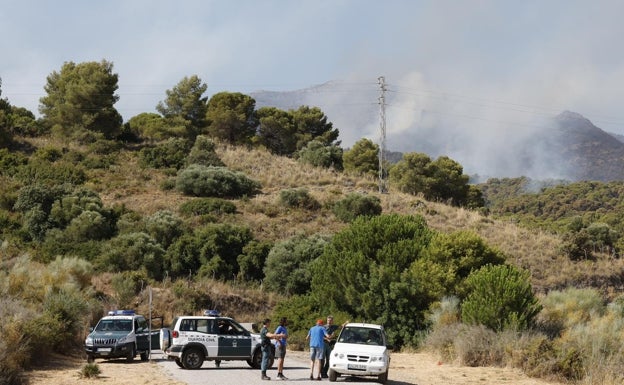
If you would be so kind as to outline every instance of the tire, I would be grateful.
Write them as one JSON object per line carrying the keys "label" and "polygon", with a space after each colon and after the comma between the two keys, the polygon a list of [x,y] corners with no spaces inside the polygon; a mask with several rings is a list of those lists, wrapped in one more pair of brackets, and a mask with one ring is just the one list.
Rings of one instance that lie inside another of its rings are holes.
{"label": "tire", "polygon": [[141,361],[145,362],[148,361],[149,357],[149,352],[145,351],[145,352],[140,353],[140,357]]}
{"label": "tire", "polygon": [[171,332],[170,330],[166,328],[162,328],[160,331],[159,338],[160,349],[164,352],[167,348],[171,346]]}
{"label": "tire", "polygon": [[257,348],[254,352],[252,357],[251,360],[247,361],[250,366],[255,369],[260,369],[261,367],[262,357],[262,353],[261,348]]}
{"label": "tire", "polygon": [[132,344],[130,345],[130,349],[128,352],[126,356],[126,362],[131,362],[133,361],[136,354],[134,344]]}
{"label": "tire", "polygon": [[95,357],[92,355],[87,355],[87,363],[93,363],[95,361]]}
{"label": "tire", "polygon": [[189,369],[193,370],[198,369],[203,365],[204,359],[204,355],[202,351],[197,348],[190,348],[183,352],[182,357],[182,364],[185,369]]}
{"label": "tire", "polygon": [[[259,369],[261,368],[262,360],[262,351],[261,347],[258,347],[254,352],[252,357],[249,361],[248,359],[247,362],[251,367],[255,369]],[[270,355],[267,369],[269,369],[273,367],[275,358],[275,350],[273,346],[272,346]]]}
{"label": "tire", "polygon": [[334,369],[329,369],[328,372],[328,377],[330,382],[334,382],[336,381],[338,376],[336,371],[332,370]]}
{"label": "tire", "polygon": [[389,369],[387,369],[385,373],[378,375],[377,380],[379,383],[384,384],[387,382],[388,377],[388,373]]}
{"label": "tire", "polygon": [[174,360],[177,365],[181,368],[185,368],[184,367],[180,359],[179,358],[175,358],[175,360]]}

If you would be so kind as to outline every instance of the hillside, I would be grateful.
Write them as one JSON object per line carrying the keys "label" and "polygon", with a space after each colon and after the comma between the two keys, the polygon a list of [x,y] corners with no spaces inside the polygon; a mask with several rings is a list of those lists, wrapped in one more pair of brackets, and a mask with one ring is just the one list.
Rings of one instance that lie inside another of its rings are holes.
{"label": "hillside", "polygon": [[[351,192],[372,194],[380,198],[384,213],[417,214],[423,216],[432,228],[446,232],[465,229],[475,231],[489,243],[505,252],[510,257],[510,262],[530,270],[535,288],[542,292],[571,285],[600,287],[606,293],[623,287],[624,278],[621,273],[624,261],[598,258],[595,262],[583,261],[572,262],[558,252],[562,240],[548,233],[522,228],[511,222],[493,220],[476,212],[428,201],[393,190],[386,194],[379,194],[377,180],[369,179],[305,165],[288,158],[275,156],[263,151],[222,145],[217,147],[217,153],[228,168],[242,172],[262,184],[262,193],[252,198],[236,201],[237,215],[223,217],[224,221],[249,226],[257,239],[274,241],[283,240],[298,234],[335,233],[345,226],[327,209],[312,211],[286,209],[278,203],[280,190],[292,188],[306,188],[324,207]],[[98,170],[89,183],[99,192],[106,205],[123,204],[129,209],[147,215],[163,209],[176,211],[180,204],[190,199],[174,191],[163,191],[159,186],[169,177],[160,171],[139,168],[135,152],[123,151],[118,158],[117,164],[109,170]]]}

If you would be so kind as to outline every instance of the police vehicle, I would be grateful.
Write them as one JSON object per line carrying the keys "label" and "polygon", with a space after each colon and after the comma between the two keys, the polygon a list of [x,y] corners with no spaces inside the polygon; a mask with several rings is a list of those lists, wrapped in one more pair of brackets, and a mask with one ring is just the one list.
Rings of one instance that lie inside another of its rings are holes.
{"label": "police vehicle", "polygon": [[[167,358],[174,360],[179,367],[186,369],[199,369],[205,361],[215,361],[215,365],[219,368],[221,361],[244,360],[253,368],[260,369],[262,356],[261,347],[261,339],[259,334],[251,332],[230,317],[222,317],[214,310],[205,312],[203,316],[181,316],[174,319],[172,330],[162,328],[160,336],[162,349]],[[269,362],[269,367],[273,366],[274,356],[274,347],[271,343],[272,352]]]}
{"label": "police vehicle", "polygon": [[147,361],[149,357],[151,339],[151,349],[159,349],[159,330],[151,331],[145,316],[135,314],[134,310],[114,310],[108,312],[107,316],[102,317],[95,327],[91,328],[89,333],[85,340],[85,349],[87,356],[87,361],[92,362],[97,358],[125,358],[128,362],[133,361],[135,356],[139,354],[142,361]]}

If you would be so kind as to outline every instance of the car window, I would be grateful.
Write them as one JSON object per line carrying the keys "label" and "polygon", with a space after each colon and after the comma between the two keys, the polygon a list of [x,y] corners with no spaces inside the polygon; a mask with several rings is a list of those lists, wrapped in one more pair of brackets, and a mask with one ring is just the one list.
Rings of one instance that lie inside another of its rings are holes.
{"label": "car window", "polygon": [[358,344],[376,345],[381,346],[385,345],[384,339],[382,333],[381,329],[377,329],[362,327],[345,327],[340,334],[338,341],[339,342]]}

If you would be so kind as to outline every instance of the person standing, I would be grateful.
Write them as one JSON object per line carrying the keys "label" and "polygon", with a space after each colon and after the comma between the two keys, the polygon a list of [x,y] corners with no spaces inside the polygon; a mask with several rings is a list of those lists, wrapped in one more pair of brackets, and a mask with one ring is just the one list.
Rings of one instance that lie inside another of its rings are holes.
{"label": "person standing", "polygon": [[305,339],[310,341],[311,372],[310,377],[311,380],[315,379],[314,377],[315,367],[318,367],[318,376],[315,380],[321,380],[321,374],[320,372],[322,368],[324,356],[324,338],[329,336],[323,326],[323,319],[318,319],[315,326],[311,327]]}
{"label": "person standing", "polygon": [[324,338],[324,356],[323,365],[321,369],[321,378],[328,378],[329,362],[331,352],[333,349],[335,342],[337,336],[335,335],[339,327],[334,324],[334,320],[332,315],[328,315],[326,319],[327,323],[325,326],[325,330],[329,337]]}
{"label": "person standing", "polygon": [[283,375],[284,360],[286,353],[286,349],[288,333],[286,328],[287,324],[287,317],[282,317],[278,326],[275,332],[276,335],[282,335],[282,337],[276,339],[275,346],[275,356],[278,361],[277,364],[277,372],[278,370],[277,378],[284,380],[289,379]]}
{"label": "person standing", "polygon": [[271,353],[271,339],[282,338],[284,336],[272,333],[271,334],[268,330],[271,320],[267,318],[263,321],[263,326],[260,332],[261,340],[262,361],[261,362],[261,380],[270,380],[266,373],[268,366]]}

